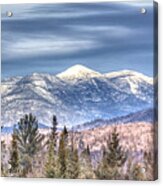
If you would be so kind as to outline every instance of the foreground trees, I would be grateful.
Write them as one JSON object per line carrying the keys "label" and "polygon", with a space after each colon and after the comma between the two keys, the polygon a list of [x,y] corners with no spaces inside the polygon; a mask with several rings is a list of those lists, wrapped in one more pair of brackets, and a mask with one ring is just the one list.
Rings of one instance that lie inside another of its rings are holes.
{"label": "foreground trees", "polygon": [[61,134],[59,143],[58,156],[58,177],[61,178],[66,178],[66,168],[67,170],[66,164],[66,160],[68,156],[67,146],[68,144],[68,134],[67,129],[65,126]]}
{"label": "foreground trees", "polygon": [[58,177],[57,162],[57,125],[58,125],[56,116],[53,116],[52,126],[50,135],[48,145],[48,156],[47,161],[45,167],[45,176],[49,178],[56,178]]}
{"label": "foreground trees", "polygon": [[[102,156],[98,154],[99,152],[92,151],[92,146],[86,145],[82,133],[67,130],[66,125],[62,131],[57,130],[58,124],[56,116],[53,116],[51,129],[47,136],[45,141],[43,135],[39,132],[37,119],[31,114],[28,115],[25,115],[15,127],[12,136],[8,162],[8,166],[6,166],[5,153],[4,147],[5,147],[4,141],[1,142],[3,154],[2,156],[3,160],[2,165],[2,175],[5,176],[35,177],[61,178],[72,179],[112,179],[149,180],[153,180],[153,172],[154,158],[151,153],[142,151],[142,160],[139,162],[133,160],[132,154],[128,153],[122,148],[119,134],[116,129],[112,130],[111,134],[105,142],[107,143],[103,148]],[[94,159],[98,157],[99,162]]]}
{"label": "foreground trees", "polygon": [[79,159],[78,150],[74,142],[74,133],[72,130],[70,135],[69,133],[70,143],[69,147],[68,145],[67,153],[66,168],[66,178],[70,179],[74,179],[78,178],[80,170],[80,166]]}
{"label": "foreground trees", "polygon": [[111,139],[107,141],[107,146],[103,151],[103,156],[102,161],[99,166],[96,172],[97,177],[100,179],[123,179],[121,176],[120,172],[119,168],[120,169],[125,162],[127,158],[126,153],[123,151],[121,145],[120,147],[119,135],[116,130],[116,127],[111,134]]}
{"label": "foreground trees", "polygon": [[83,151],[80,156],[80,178],[83,179],[91,179],[95,178],[95,175],[93,169],[91,157],[89,146],[87,144],[87,148],[83,150]]}
{"label": "foreground trees", "polygon": [[19,170],[19,157],[18,148],[17,137],[16,133],[15,128],[14,128],[12,136],[11,147],[10,158],[9,163],[11,167],[10,170],[10,172],[13,176],[18,174]]}
{"label": "foreground trees", "polygon": [[32,171],[32,160],[33,160],[35,155],[42,149],[42,142],[44,138],[44,136],[39,133],[38,128],[38,122],[35,117],[31,114],[27,115],[25,115],[22,119],[21,118],[19,123],[18,121],[18,128],[15,129],[15,133],[17,140],[19,153],[20,159],[20,164],[21,172],[23,177],[26,177],[28,173]]}
{"label": "foreground trees", "polygon": [[[8,167],[5,161],[6,154],[7,152],[6,145],[4,139],[3,141],[1,137],[1,175],[3,176],[7,176],[8,174],[8,168],[7,170]],[[3,128],[3,127],[2,125],[1,128],[1,132]]]}

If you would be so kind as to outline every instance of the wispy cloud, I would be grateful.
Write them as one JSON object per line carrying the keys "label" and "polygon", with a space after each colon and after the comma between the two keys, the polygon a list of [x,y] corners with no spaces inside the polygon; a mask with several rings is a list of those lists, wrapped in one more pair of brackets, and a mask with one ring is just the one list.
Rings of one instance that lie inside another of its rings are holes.
{"label": "wispy cloud", "polygon": [[124,4],[125,4],[132,7],[132,6],[137,7],[151,7],[153,3],[153,0],[145,0],[141,1],[143,0],[137,0],[139,1],[128,2],[124,2]]}
{"label": "wispy cloud", "polygon": [[[2,74],[11,75],[9,74],[23,75],[34,70],[39,72],[45,69],[49,72],[51,71],[50,65],[54,65],[51,61],[55,60],[55,64],[61,71],[69,66],[79,62],[84,65],[94,68],[98,67],[102,72],[101,65],[106,72],[118,69],[123,69],[129,66],[144,73],[145,73],[148,68],[148,73],[152,73],[152,60],[151,55],[153,51],[152,45],[153,39],[153,35],[152,22],[153,16],[152,1],[144,1],[144,3],[139,3],[135,2],[131,2],[86,3],[51,4],[7,5],[3,5],[2,10]],[[28,71],[22,71],[16,68],[21,64],[26,64],[26,70],[28,67]],[[145,15],[140,14],[140,9],[143,5],[147,8],[147,14]],[[14,15],[12,18],[7,18],[5,15],[8,10],[13,11]],[[44,62],[50,66],[45,68]],[[143,64],[145,68],[139,68]],[[116,66],[110,63],[113,62]],[[9,68],[10,66],[10,70],[5,70]]]}
{"label": "wispy cloud", "polygon": [[132,35],[134,34],[133,30],[128,27],[123,26],[107,25],[93,25],[95,26],[87,25],[72,25],[67,27],[70,28],[74,31],[77,31],[88,34],[95,34],[96,36],[101,35],[105,36],[114,37],[118,39],[119,37],[123,37],[127,36]]}
{"label": "wispy cloud", "polygon": [[12,20],[23,20],[28,18],[29,19],[44,18],[48,19],[49,18],[55,18],[62,19],[67,18],[65,19],[72,18],[84,18],[90,16],[97,16],[110,14],[115,14],[122,13],[118,10],[120,9],[111,9],[107,8],[101,4],[100,7],[97,3],[97,6],[94,6],[90,5],[91,8],[89,8],[89,4],[88,3],[86,7],[82,2],[82,4],[78,3],[77,4],[73,3],[75,4],[55,4],[51,5],[49,4],[43,5],[31,4],[23,5],[25,4],[20,4],[19,7],[16,5],[7,5],[2,7],[2,16],[3,20],[7,20],[6,21],[11,19],[6,16],[6,12],[8,11],[12,11],[14,15],[12,18]]}
{"label": "wispy cloud", "polygon": [[81,51],[83,51],[96,48],[97,44],[95,41],[87,40],[75,40],[72,38],[60,38],[51,36],[51,37],[48,36],[44,38],[22,38],[11,44],[10,47],[5,47],[4,45],[3,54],[6,58],[18,58],[26,56],[34,56],[39,55],[39,56],[51,54],[55,55],[59,55],[73,53]]}

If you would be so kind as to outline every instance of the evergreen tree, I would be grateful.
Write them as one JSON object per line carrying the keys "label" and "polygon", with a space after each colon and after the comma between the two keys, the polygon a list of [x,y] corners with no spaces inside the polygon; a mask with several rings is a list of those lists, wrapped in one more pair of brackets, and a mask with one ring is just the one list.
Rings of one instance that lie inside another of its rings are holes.
{"label": "evergreen tree", "polygon": [[80,176],[78,176],[82,179],[91,179],[95,178],[95,176],[92,165],[91,158],[90,150],[88,144],[86,149],[83,149],[85,150],[81,153],[80,158]]}
{"label": "evergreen tree", "polygon": [[9,163],[11,166],[10,173],[14,175],[18,174],[19,168],[19,162],[18,147],[17,140],[17,136],[15,132],[15,128],[14,128],[12,136],[11,148],[10,157]]}
{"label": "evergreen tree", "polygon": [[59,143],[58,158],[58,177],[61,178],[66,178],[66,174],[67,166],[66,167],[68,153],[67,149],[68,141],[68,132],[66,127],[64,125],[64,128],[61,134]]}
{"label": "evergreen tree", "polygon": [[41,150],[42,146],[42,142],[44,138],[44,136],[40,134],[39,135],[38,127],[38,123],[35,117],[31,114],[27,115],[25,115],[22,119],[21,118],[19,123],[18,121],[18,127],[19,128],[15,129],[17,137],[18,144],[18,148],[20,153],[20,161],[22,168],[22,175],[23,177],[27,176],[28,172],[31,171],[32,171],[32,160],[33,160],[35,155]]}
{"label": "evergreen tree", "polygon": [[126,154],[122,149],[122,148],[119,143],[119,135],[116,131],[116,127],[112,132],[110,141],[107,142],[107,146],[108,147],[104,148],[102,161],[98,168],[96,172],[96,174],[99,179],[121,179],[121,174],[120,176],[119,170],[124,163],[125,163],[126,159],[127,159]]}
{"label": "evergreen tree", "polygon": [[78,152],[76,148],[72,151],[69,149],[68,148],[68,153],[66,163],[66,170],[65,175],[66,173],[66,178],[71,179],[77,179],[79,174],[79,161]]}
{"label": "evergreen tree", "polygon": [[48,149],[48,157],[45,167],[45,176],[49,178],[56,178],[57,176],[57,162],[56,158],[57,154],[56,150],[57,146],[56,148],[57,136],[57,120],[56,116],[53,116],[53,118],[51,132],[49,140],[50,142],[48,146],[49,146]]}
{"label": "evergreen tree", "polygon": [[52,139],[54,146],[54,150],[56,148],[57,134],[57,124],[58,126],[57,118],[54,114],[53,116],[52,123],[51,134],[52,138],[51,141]]}
{"label": "evergreen tree", "polygon": [[64,141],[65,145],[68,145],[68,132],[66,126],[64,126],[62,134],[63,134]]}
{"label": "evergreen tree", "polygon": [[49,178],[56,178],[57,176],[57,170],[56,159],[56,155],[54,153],[54,145],[51,139],[49,146],[48,154],[48,158],[45,166],[45,176]]}
{"label": "evergreen tree", "polygon": [[74,144],[74,135],[72,130],[71,135],[71,144],[67,150],[67,154],[66,169],[66,178],[73,179],[74,179],[78,178],[79,174],[79,162],[78,151]]}

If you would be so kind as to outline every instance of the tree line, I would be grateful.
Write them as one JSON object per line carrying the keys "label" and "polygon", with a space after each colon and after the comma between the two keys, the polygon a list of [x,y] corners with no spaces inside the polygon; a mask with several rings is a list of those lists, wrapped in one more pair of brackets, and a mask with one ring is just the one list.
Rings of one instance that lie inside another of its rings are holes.
{"label": "tree line", "polygon": [[[40,153],[41,157],[45,159],[44,163],[40,166],[42,170],[42,174],[37,177],[57,178],[74,179],[118,179],[149,180],[153,180],[153,174],[152,169],[153,163],[152,154],[144,152],[144,159],[143,164],[138,162],[133,162],[132,158],[129,158],[128,153],[121,147],[120,142],[119,135],[115,127],[110,136],[108,134],[107,145],[103,147],[101,160],[99,161],[97,167],[93,166],[91,152],[88,144],[79,154],[79,150],[78,146],[74,140],[74,132],[67,130],[66,125],[60,133],[57,129],[58,125],[57,118],[54,114],[52,121],[52,126],[48,135],[48,137],[44,135],[39,132],[39,126],[36,117],[31,114],[28,114],[21,118],[17,125],[13,129],[10,152],[9,154],[8,167],[3,164],[3,159],[1,164],[2,176],[25,177],[29,177],[33,175],[36,170],[37,173],[37,168],[34,167],[34,156],[37,161],[37,154]],[[1,147],[3,153],[3,147],[5,146],[4,141],[1,141]]]}

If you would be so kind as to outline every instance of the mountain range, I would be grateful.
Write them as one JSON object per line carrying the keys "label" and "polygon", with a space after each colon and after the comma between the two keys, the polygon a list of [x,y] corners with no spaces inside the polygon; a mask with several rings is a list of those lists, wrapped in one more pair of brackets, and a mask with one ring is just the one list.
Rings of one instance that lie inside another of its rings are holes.
{"label": "mountain range", "polygon": [[154,110],[152,109],[145,109],[147,110],[143,110],[133,113],[127,115],[114,118],[110,119],[111,120],[97,119],[96,120],[89,122],[83,123],[74,127],[73,128],[74,131],[90,130],[91,129],[103,126],[114,125],[124,124],[139,123],[139,122],[144,123],[153,124],[156,118],[155,118],[154,114]]}
{"label": "mountain range", "polygon": [[1,121],[3,126],[11,126],[18,122],[23,115],[27,113],[33,113],[37,118],[40,124],[41,123],[50,127],[53,113],[57,116],[59,126],[65,125],[69,127],[76,126],[82,123],[90,122],[99,119],[109,120],[113,118],[120,117],[131,113],[150,108],[153,108],[153,79],[135,71],[126,70],[102,74],[86,67],[81,65],[76,65],[59,74],[55,75],[36,73],[22,77],[14,77],[2,80],[1,87],[2,108],[1,113]]}

